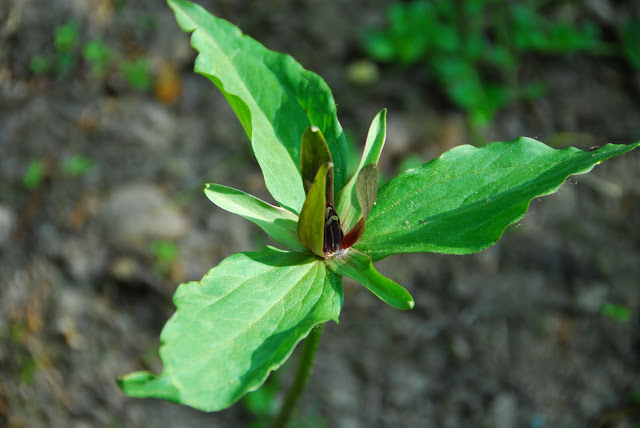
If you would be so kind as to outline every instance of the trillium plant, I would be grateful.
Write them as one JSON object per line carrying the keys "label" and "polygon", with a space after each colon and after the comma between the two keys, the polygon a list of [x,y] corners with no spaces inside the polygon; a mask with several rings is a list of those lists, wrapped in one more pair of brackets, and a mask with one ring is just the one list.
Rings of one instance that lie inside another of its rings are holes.
{"label": "trillium plant", "polygon": [[218,184],[205,184],[204,192],[215,205],[241,216],[261,227],[279,248],[268,246],[259,251],[232,254],[199,281],[181,284],[173,297],[177,310],[162,330],[160,354],[164,368],[159,375],[142,370],[120,377],[119,386],[130,396],[162,398],[206,411],[223,410],[264,383],[270,373],[286,361],[298,343],[305,339],[294,383],[285,399],[278,424],[284,425],[308,377],[323,323],[338,320],[343,303],[342,276],[352,278],[393,308],[409,311],[415,303],[408,291],[376,270],[372,263],[394,254],[421,252],[464,254],[478,252],[496,243],[507,226],[523,218],[531,199],[555,192],[570,175],[589,172],[597,163],[637,148],[640,142],[628,145],[607,145],[587,152],[572,148],[556,150],[528,137],[491,144],[478,148],[464,144],[421,166],[403,172],[378,189],[377,165],[386,137],[386,110],[377,113],[371,125],[360,162],[353,176],[347,177],[347,144],[336,114],[335,102],[329,88],[319,76],[303,68],[290,56],[271,51],[226,21],[215,17],[199,6],[185,0],[167,0],[182,30],[192,33],[191,44],[198,52],[194,70],[211,80],[226,97],[248,135],[268,188],[278,207],[238,190]]}

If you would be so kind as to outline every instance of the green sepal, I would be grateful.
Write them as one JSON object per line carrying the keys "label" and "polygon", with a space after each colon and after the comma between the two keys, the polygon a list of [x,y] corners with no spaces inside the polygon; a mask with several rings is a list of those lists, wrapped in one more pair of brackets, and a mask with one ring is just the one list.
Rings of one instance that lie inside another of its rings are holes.
{"label": "green sepal", "polygon": [[357,199],[356,188],[356,184],[360,171],[366,166],[372,164],[377,165],[386,137],[386,116],[387,110],[383,108],[374,118],[369,129],[364,150],[357,170],[341,191],[338,193],[336,201],[336,210],[344,230],[351,230],[363,215]]}
{"label": "green sepal", "polygon": [[356,192],[358,201],[364,218],[367,218],[372,206],[374,205],[377,194],[378,185],[377,178],[377,168],[376,164],[369,164],[359,172],[356,185]]}
{"label": "green sepal", "polygon": [[221,208],[235,214],[239,215],[260,227],[275,242],[289,249],[301,251],[307,250],[299,241],[297,231],[298,216],[283,208],[271,205],[251,195],[236,189],[217,184],[207,183],[203,189],[206,196],[215,204]]}
{"label": "green sepal", "polygon": [[[317,172],[321,166],[327,163],[332,163],[332,157],[325,139],[319,128],[315,126],[310,126],[305,131],[302,137],[301,144],[301,153],[300,157],[301,173],[305,192],[308,193],[315,178]],[[327,191],[332,192],[333,184],[332,171],[328,175]]]}
{"label": "green sepal", "polygon": [[333,167],[333,163],[326,163],[319,168],[301,211],[297,229],[299,239],[302,244],[320,257],[324,257],[323,249],[324,237],[324,231],[326,200],[326,193],[327,175],[329,171]]}
{"label": "green sepal", "polygon": [[348,277],[360,283],[383,301],[393,307],[400,310],[408,310],[413,309],[415,303],[409,292],[397,283],[387,278],[378,272],[374,267],[370,258],[364,254],[352,248],[338,255],[324,261],[330,270],[339,275]]}

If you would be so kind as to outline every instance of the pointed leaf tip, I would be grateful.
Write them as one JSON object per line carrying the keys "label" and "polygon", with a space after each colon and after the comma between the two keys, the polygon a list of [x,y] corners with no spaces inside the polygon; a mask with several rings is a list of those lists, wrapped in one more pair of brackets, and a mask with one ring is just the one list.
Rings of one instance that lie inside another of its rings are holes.
{"label": "pointed leaf tip", "polygon": [[[317,126],[312,125],[307,128],[303,134],[301,142],[300,158],[301,172],[305,192],[308,193],[319,169],[323,165],[332,161],[332,157],[324,136]],[[330,180],[331,182],[328,190],[332,191],[333,185],[332,176],[333,172],[331,172]]]}
{"label": "pointed leaf tip", "polygon": [[419,167],[401,173],[380,189],[376,203],[367,219],[366,230],[354,247],[376,260],[398,253],[431,252],[453,254],[468,254],[483,250],[498,241],[506,227],[523,217],[532,199],[555,192],[570,175],[588,173],[595,165],[614,156],[626,153],[640,146],[640,142],[628,145],[606,145],[594,151],[584,151],[573,148],[558,150],[532,139],[522,137],[511,141],[492,143],[480,148],[464,145],[450,150],[438,158]]}
{"label": "pointed leaf tip", "polygon": [[374,118],[372,122],[368,133],[364,150],[358,167],[355,173],[337,196],[336,205],[336,210],[340,217],[341,223],[345,230],[349,230],[353,228],[362,216],[357,194],[356,189],[356,184],[360,172],[368,165],[373,164],[377,165],[386,137],[386,109],[382,109]]}
{"label": "pointed leaf tip", "polygon": [[204,193],[212,202],[221,208],[241,216],[257,225],[265,231],[273,241],[287,248],[304,251],[305,247],[299,242],[297,231],[298,216],[285,209],[271,205],[251,195],[236,189],[217,184],[207,183],[204,187]]}

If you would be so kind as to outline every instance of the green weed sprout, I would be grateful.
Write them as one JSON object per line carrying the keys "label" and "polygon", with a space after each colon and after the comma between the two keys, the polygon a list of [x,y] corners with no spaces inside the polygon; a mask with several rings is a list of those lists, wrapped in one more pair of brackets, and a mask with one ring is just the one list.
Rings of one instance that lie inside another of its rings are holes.
{"label": "green weed sprout", "polygon": [[91,66],[91,72],[95,77],[102,78],[106,75],[109,67],[114,58],[114,52],[102,42],[98,40],[93,40],[86,44],[83,49],[83,57]]}
{"label": "green weed sprout", "polygon": [[218,184],[204,184],[205,195],[222,209],[240,215],[260,227],[278,247],[266,246],[257,252],[239,252],[228,257],[201,279],[180,285],[173,298],[177,310],[162,330],[160,354],[164,366],[160,375],[141,370],[120,377],[118,383],[125,393],[134,397],[158,397],[206,411],[223,410],[263,384],[271,371],[280,367],[304,338],[299,368],[274,426],[285,426],[309,376],[324,322],[338,320],[343,304],[342,276],[351,277],[393,308],[407,311],[415,306],[409,291],[377,271],[372,263],[394,254],[421,252],[471,254],[495,244],[508,225],[522,219],[532,199],[555,192],[570,175],[586,173],[602,161],[638,148],[640,142],[628,145],[606,145],[590,152],[571,148],[556,150],[528,137],[489,144],[480,149],[466,144],[452,149],[432,161],[403,172],[378,189],[376,167],[386,138],[386,109],[379,112],[373,120],[360,161],[353,176],[347,176],[348,148],[330,89],[318,75],[306,70],[290,56],[270,51],[228,22],[213,16],[199,6],[186,0],[167,0],[182,30],[192,33],[191,44],[199,52],[194,70],[209,79],[227,99],[248,135],[269,191],[279,206],[272,205],[242,191]]}
{"label": "green weed sprout", "polygon": [[170,266],[176,258],[178,253],[178,248],[175,243],[165,240],[155,240],[150,244],[150,248],[156,259],[155,271],[162,275],[167,272]]}
{"label": "green weed sprout", "polygon": [[640,20],[629,20],[622,28],[619,35],[623,55],[631,66],[636,72],[640,72]]}
{"label": "green weed sprout", "polygon": [[30,162],[25,173],[23,177],[23,183],[26,188],[30,190],[33,190],[38,188],[42,180],[44,173],[44,160],[35,160]]}
{"label": "green weed sprout", "polygon": [[601,309],[601,314],[617,322],[624,323],[629,322],[631,318],[631,313],[630,309],[625,306],[621,305],[617,305],[611,302],[605,302]]}
{"label": "green weed sprout", "polygon": [[89,171],[93,164],[91,160],[81,155],[76,155],[64,160],[62,164],[62,169],[69,174],[73,176],[81,176]]}
{"label": "green weed sprout", "polygon": [[79,27],[76,21],[71,21],[66,24],[58,28],[55,33],[55,39],[54,43],[57,52],[56,61],[58,73],[59,76],[66,76],[72,68],[75,62],[74,49],[78,39],[79,31]]}
{"label": "green weed sprout", "polygon": [[127,59],[123,53],[106,45],[103,41],[97,39],[82,43],[81,31],[79,24],[75,21],[71,21],[55,29],[54,37],[55,55],[39,54],[30,58],[29,66],[34,75],[43,75],[54,70],[59,78],[67,77],[77,63],[78,56],[81,50],[82,56],[89,67],[92,78],[103,79],[111,72],[118,73],[131,88],[140,91],[149,91],[153,85],[153,76],[149,63],[145,58]]}
{"label": "green weed sprout", "polygon": [[532,99],[544,95],[545,89],[538,81],[519,86],[517,69],[524,54],[533,53],[552,55],[585,52],[595,54],[610,54],[614,52],[613,48],[601,41],[599,27],[589,21],[580,27],[565,21],[552,21],[543,17],[535,6],[523,1],[495,2],[487,0],[464,0],[460,2],[452,2],[448,0],[415,0],[408,3],[396,3],[390,6],[387,13],[388,29],[377,31],[365,31],[364,36],[365,49],[375,60],[411,65],[417,63],[425,64],[443,91],[454,104],[467,112],[472,129],[486,125],[492,120],[496,113],[512,102]]}
{"label": "green weed sprout", "polygon": [[131,87],[137,90],[144,91],[148,90],[152,87],[153,81],[149,65],[146,59],[142,58],[138,58],[140,59],[123,61],[119,67],[120,72]]}

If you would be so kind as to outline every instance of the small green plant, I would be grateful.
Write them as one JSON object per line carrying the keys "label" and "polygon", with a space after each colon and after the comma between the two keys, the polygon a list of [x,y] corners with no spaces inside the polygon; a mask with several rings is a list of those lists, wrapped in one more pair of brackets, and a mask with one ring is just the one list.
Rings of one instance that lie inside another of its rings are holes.
{"label": "small green plant", "polygon": [[630,321],[631,317],[631,312],[629,308],[625,306],[615,304],[611,302],[605,302],[601,309],[601,313],[602,315],[620,323],[625,323]]}
{"label": "small green plant", "polygon": [[51,67],[50,61],[46,57],[42,55],[35,55],[30,59],[29,63],[29,67],[32,72],[36,75],[40,75],[45,73],[49,71]]}
{"label": "small green plant", "polygon": [[63,170],[69,174],[73,176],[82,176],[90,169],[93,164],[91,160],[83,156],[79,155],[76,155],[64,160],[61,165]]}
{"label": "small green plant", "polygon": [[519,84],[517,73],[522,58],[526,53],[551,54],[562,54],[578,52],[601,53],[610,53],[612,48],[600,40],[599,28],[589,21],[580,26],[564,21],[552,21],[545,18],[531,2],[516,1],[500,2],[489,0],[464,0],[457,2],[446,0],[415,0],[409,3],[396,3],[389,7],[387,15],[389,24],[386,30],[365,32],[364,44],[369,55],[380,61],[409,65],[417,63],[424,63],[443,91],[454,104],[466,111],[473,127],[488,124],[497,112],[512,102],[533,99],[542,95],[546,89],[538,82]]}
{"label": "small green plant", "polygon": [[218,87],[236,113],[249,138],[270,193],[280,206],[271,205],[239,190],[217,184],[205,184],[204,193],[217,206],[248,219],[264,230],[280,248],[266,246],[259,251],[232,254],[200,280],[181,284],[173,297],[177,310],[162,330],[160,353],[164,366],[160,375],[141,370],[118,378],[120,388],[133,397],[159,397],[207,411],[223,410],[263,384],[270,373],[287,361],[297,344],[305,338],[296,375],[274,426],[285,426],[309,376],[324,322],[338,319],[343,303],[342,276],[354,279],[395,309],[410,310],[415,304],[409,292],[374,269],[373,262],[394,254],[421,252],[467,254],[480,251],[496,243],[507,226],[523,218],[531,199],[555,192],[570,175],[586,173],[602,161],[633,150],[640,145],[606,145],[590,152],[571,148],[558,151],[528,137],[490,144],[481,148],[465,145],[450,150],[437,159],[399,174],[378,190],[376,168],[386,137],[386,110],[377,113],[371,125],[362,156],[353,176],[347,177],[348,149],[330,89],[318,75],[306,70],[291,57],[269,50],[228,22],[213,16],[199,6],[185,0],[167,0],[182,30],[192,33],[191,44],[199,53],[194,68]]}
{"label": "small green plant", "polygon": [[32,190],[38,188],[42,180],[44,173],[44,160],[35,160],[30,162],[25,173],[23,177],[23,184],[27,189]]}
{"label": "small green plant", "polygon": [[79,32],[79,27],[76,21],[71,21],[55,30],[54,44],[57,52],[56,61],[58,76],[66,76],[70,71],[72,69],[76,59],[75,53],[74,51],[78,40]]}
{"label": "small green plant", "polygon": [[166,273],[171,265],[175,260],[178,253],[178,249],[175,243],[165,240],[155,240],[150,244],[150,248],[156,259],[155,271],[161,274]]}
{"label": "small green plant", "polygon": [[36,75],[42,75],[55,72],[58,78],[66,77],[79,62],[78,58],[80,54],[89,68],[91,76],[98,79],[104,79],[110,74],[119,74],[128,85],[135,90],[148,91],[153,85],[153,76],[148,62],[145,58],[130,59],[117,49],[112,49],[100,40],[92,40],[82,44],[81,28],[76,21],[71,21],[55,29],[54,35],[55,54],[39,54],[32,57],[29,62],[30,69]]}
{"label": "small green plant", "polygon": [[77,41],[79,33],[79,27],[76,21],[71,21],[66,24],[58,28],[55,33],[55,39],[54,41],[56,49],[60,52],[65,53],[71,52],[75,45]]}
{"label": "small green plant", "polygon": [[132,88],[143,91],[149,90],[151,87],[153,82],[148,62],[144,59],[141,58],[133,61],[123,61],[119,67],[120,72],[125,79]]}
{"label": "small green plant", "polygon": [[250,426],[250,428],[258,428],[268,426],[270,421],[277,411],[277,403],[280,386],[279,377],[273,374],[261,387],[246,394],[241,401],[243,406],[251,413],[255,416],[255,420]]}
{"label": "small green plant", "polygon": [[97,39],[86,44],[83,49],[83,57],[91,65],[91,72],[95,77],[102,78],[106,75],[109,67],[114,58],[114,52],[102,42]]}
{"label": "small green plant", "polygon": [[37,75],[55,71],[58,77],[66,76],[70,72],[74,65],[76,60],[75,49],[78,39],[79,33],[79,27],[76,21],[71,21],[55,29],[54,40],[55,56],[45,55],[36,55],[30,59],[29,64],[31,71]]}
{"label": "small green plant", "polygon": [[625,57],[627,61],[636,72],[640,72],[640,20],[635,20],[633,19],[629,21],[621,28],[619,36],[621,44],[623,56]]}

